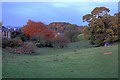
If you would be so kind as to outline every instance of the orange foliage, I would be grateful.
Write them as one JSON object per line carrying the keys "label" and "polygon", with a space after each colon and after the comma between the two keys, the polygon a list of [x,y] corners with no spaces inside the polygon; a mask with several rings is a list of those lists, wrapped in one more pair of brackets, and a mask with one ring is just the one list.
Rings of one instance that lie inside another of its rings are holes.
{"label": "orange foliage", "polygon": [[49,40],[53,38],[55,34],[55,31],[49,29],[46,25],[41,22],[37,22],[30,20],[28,20],[27,24],[23,26],[22,31],[23,33],[31,39],[32,37],[39,34],[43,36],[47,39]]}

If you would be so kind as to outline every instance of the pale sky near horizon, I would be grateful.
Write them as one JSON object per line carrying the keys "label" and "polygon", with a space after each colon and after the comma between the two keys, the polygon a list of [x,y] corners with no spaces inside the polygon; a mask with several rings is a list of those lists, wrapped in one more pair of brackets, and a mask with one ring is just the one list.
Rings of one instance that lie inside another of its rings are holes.
{"label": "pale sky near horizon", "polygon": [[0,0],[3,2],[92,2],[90,1],[95,2],[119,2],[119,0]]}
{"label": "pale sky near horizon", "polygon": [[82,25],[86,25],[87,23],[82,21],[82,16],[86,14],[88,14],[96,7],[104,6],[110,9],[110,14],[113,15],[113,14],[118,12],[118,2],[2,2],[2,17],[3,25],[8,26],[21,26],[25,25],[25,24],[29,18],[30,19],[36,21],[40,21],[46,24],[48,24],[52,22],[68,22],[73,24]]}

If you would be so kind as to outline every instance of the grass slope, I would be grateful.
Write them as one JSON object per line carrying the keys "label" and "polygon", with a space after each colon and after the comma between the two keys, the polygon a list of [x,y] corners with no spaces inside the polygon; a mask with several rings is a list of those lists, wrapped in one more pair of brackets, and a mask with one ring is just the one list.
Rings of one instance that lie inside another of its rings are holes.
{"label": "grass slope", "polygon": [[0,79],[2,79],[2,50],[0,46]]}
{"label": "grass slope", "polygon": [[[49,48],[39,48],[36,52],[40,55],[32,55],[34,56],[28,55],[21,55],[9,53],[3,50],[3,78],[116,78],[118,74],[118,46],[117,44],[111,45],[112,46],[106,48],[104,47],[91,47],[91,45],[87,42],[89,41],[81,41],[83,42],[79,42],[70,44],[68,48],[61,49]],[[102,54],[105,52],[112,52],[112,54]]]}
{"label": "grass slope", "polygon": [[0,79],[2,79],[2,40],[0,35]]}

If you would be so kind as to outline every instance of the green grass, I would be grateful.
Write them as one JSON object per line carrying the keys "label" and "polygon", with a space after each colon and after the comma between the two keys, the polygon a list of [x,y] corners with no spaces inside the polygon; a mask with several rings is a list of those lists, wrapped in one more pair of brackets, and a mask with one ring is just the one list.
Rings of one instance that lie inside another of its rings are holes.
{"label": "green grass", "polygon": [[2,50],[0,46],[0,79],[2,79]]}
{"label": "green grass", "polygon": [[0,35],[0,79],[2,79],[2,47],[1,49],[2,45],[2,40]]}
{"label": "green grass", "polygon": [[[80,41],[82,42],[71,43],[68,48],[59,49],[55,48],[40,48],[36,50],[38,54],[39,55],[23,55],[8,53],[7,51],[3,50],[3,73],[2,77],[5,78],[117,78],[118,72],[118,45],[116,44],[111,45],[111,46],[106,48],[104,47],[92,47],[89,43],[88,41]],[[112,52],[112,54],[102,54],[105,52]]]}

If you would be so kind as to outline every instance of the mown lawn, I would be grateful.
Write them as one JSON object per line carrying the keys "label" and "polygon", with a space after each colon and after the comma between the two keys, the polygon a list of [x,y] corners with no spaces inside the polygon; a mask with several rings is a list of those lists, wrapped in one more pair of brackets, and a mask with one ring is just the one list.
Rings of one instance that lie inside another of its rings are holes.
{"label": "mown lawn", "polygon": [[2,79],[2,50],[0,46],[0,79]]}
{"label": "mown lawn", "polygon": [[0,34],[0,79],[2,79],[2,39]]}
{"label": "mown lawn", "polygon": [[[3,53],[3,70],[2,77],[5,78],[117,78],[118,76],[118,45],[116,44],[111,45],[111,46],[106,48],[104,47],[93,47],[87,42],[89,41],[83,41],[79,42],[70,44],[68,48],[59,49],[55,48],[39,48],[36,50],[38,54],[39,55],[22,55],[9,53],[4,50],[3,49],[2,55]],[[112,52],[112,54],[103,54],[106,52]]]}

